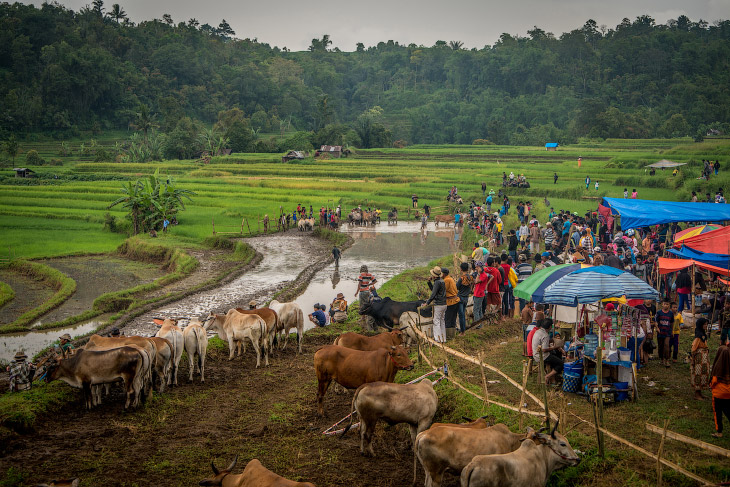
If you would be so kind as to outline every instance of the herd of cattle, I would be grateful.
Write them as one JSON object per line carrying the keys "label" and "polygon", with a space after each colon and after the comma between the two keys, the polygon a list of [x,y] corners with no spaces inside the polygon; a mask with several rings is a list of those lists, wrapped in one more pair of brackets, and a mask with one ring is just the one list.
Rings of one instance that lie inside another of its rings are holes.
{"label": "herd of cattle", "polygon": [[[377,421],[409,424],[414,454],[414,484],[419,461],[425,472],[425,487],[439,487],[447,470],[461,476],[461,486],[544,486],[553,470],[578,463],[578,458],[566,439],[553,428],[548,435],[528,428],[526,435],[513,433],[503,424],[488,426],[483,418],[464,424],[432,423],[438,406],[438,397],[430,380],[424,379],[414,384],[394,383],[398,370],[412,370],[413,364],[404,345],[412,338],[406,329],[394,328],[371,337],[351,332],[343,333],[330,345],[319,347],[314,356],[314,368],[318,383],[316,398],[318,414],[324,416],[324,397],[332,382],[355,391],[352,403],[353,416],[343,435],[350,429],[355,413],[360,419],[360,450],[363,455],[375,455],[372,440]],[[257,367],[261,365],[262,353],[265,366],[277,336],[281,347],[285,348],[290,330],[297,329],[299,354],[301,352],[304,322],[302,310],[295,304],[272,301],[268,307],[247,310],[235,307],[224,314],[211,313],[203,323],[195,319],[182,329],[171,319],[163,320],[155,337],[102,337],[95,334],[84,347],[68,358],[51,361],[46,370],[46,381],[59,379],[83,390],[87,408],[101,403],[102,389],[114,382],[122,381],[126,397],[125,408],[136,406],[156,387],[161,393],[166,385],[177,385],[177,369],[184,349],[190,361],[189,378],[192,382],[196,364],[203,383],[208,331],[214,331],[229,345],[229,360],[250,342],[257,356]],[[244,486],[287,486],[314,487],[311,483],[290,481],[268,470],[256,459],[250,461],[241,475],[231,474],[238,458],[227,468],[219,471],[212,463],[214,477],[201,481],[199,485]],[[394,325],[419,318],[413,303],[401,303],[384,300],[374,306],[383,322]]]}

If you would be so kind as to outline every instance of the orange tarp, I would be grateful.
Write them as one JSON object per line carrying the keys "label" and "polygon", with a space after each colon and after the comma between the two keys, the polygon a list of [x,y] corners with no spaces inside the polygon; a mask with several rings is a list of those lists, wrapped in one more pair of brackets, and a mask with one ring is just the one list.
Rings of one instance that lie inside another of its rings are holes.
{"label": "orange tarp", "polygon": [[681,269],[695,265],[701,268],[726,276],[730,276],[730,272],[729,270],[707,264],[691,259],[676,259],[659,257],[658,262],[660,274],[664,274],[676,272]]}

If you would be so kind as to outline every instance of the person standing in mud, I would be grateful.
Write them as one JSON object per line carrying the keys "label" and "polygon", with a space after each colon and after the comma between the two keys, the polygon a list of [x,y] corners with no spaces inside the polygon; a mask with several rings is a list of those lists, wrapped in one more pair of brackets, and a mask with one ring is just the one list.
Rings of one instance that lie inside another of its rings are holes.
{"label": "person standing in mud", "polygon": [[341,250],[335,245],[332,250],[332,254],[334,259],[336,269],[339,265],[339,260],[341,256]]}
{"label": "person standing in mud", "polygon": [[362,265],[360,269],[360,274],[358,278],[358,287],[354,297],[359,297],[359,306],[360,314],[363,314],[365,307],[369,302],[370,298],[370,287],[377,281],[373,275],[368,272],[368,268],[366,265]]}

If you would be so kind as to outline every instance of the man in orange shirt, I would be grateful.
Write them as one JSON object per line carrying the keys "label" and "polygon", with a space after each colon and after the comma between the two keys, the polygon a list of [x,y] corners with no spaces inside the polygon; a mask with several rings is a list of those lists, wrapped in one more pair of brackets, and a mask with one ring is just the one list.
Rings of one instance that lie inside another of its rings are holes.
{"label": "man in orange shirt", "polygon": [[718,438],[722,437],[723,428],[722,419],[723,413],[730,421],[730,348],[725,345],[721,345],[718,349],[714,362],[711,374],[711,381],[710,386],[712,390],[713,402],[716,432],[711,435]]}

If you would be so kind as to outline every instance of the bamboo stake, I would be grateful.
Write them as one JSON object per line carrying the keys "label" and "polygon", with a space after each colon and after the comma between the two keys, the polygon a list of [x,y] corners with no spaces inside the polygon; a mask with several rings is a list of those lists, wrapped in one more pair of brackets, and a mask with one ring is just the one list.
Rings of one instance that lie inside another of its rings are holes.
{"label": "bamboo stake", "polygon": [[662,436],[657,456],[657,487],[661,487],[662,483],[662,467],[661,458],[663,454],[665,440],[666,436],[667,428],[669,421],[667,418],[664,422],[664,427]]}
{"label": "bamboo stake", "polygon": [[[596,371],[598,386],[597,400],[598,418],[598,426],[603,427],[603,395],[602,361],[602,349],[599,347],[596,351],[596,361],[597,371]],[[605,453],[605,446],[603,436],[599,434],[599,449],[601,453],[602,458]]]}
{"label": "bamboo stake", "polygon": [[637,367],[636,363],[632,363],[632,375],[633,385],[632,390],[633,388],[633,402],[637,402],[638,400],[639,395],[638,390],[638,383],[637,378],[638,380],[637,371]]}
{"label": "bamboo stake", "polygon": [[[514,379],[499,369],[487,363],[480,364],[478,360],[470,356],[447,347],[426,336],[421,330],[413,330],[427,342],[432,345],[441,345],[442,349],[448,354],[477,365],[482,365],[487,369],[501,376],[517,389],[521,390],[540,407],[543,407],[543,402],[526,388],[521,387]],[[552,419],[557,419],[557,415],[551,413]]]}
{"label": "bamboo stake", "polygon": [[523,367],[522,390],[519,406],[519,431],[523,431],[523,417],[522,412],[523,412],[522,408],[525,403],[525,391],[529,374],[529,364],[523,360]]}
{"label": "bamboo stake", "polygon": [[[544,403],[545,417],[546,425],[549,432],[550,430],[550,413],[548,403],[547,388],[547,384],[542,384],[543,390],[543,397]],[[541,382],[545,380],[545,373],[544,366],[543,351],[541,346],[538,347],[538,351],[540,359],[541,380]]]}
{"label": "bamboo stake", "polygon": [[595,398],[591,397],[591,402],[594,419],[594,423],[596,437],[599,451],[599,454],[602,458],[605,457],[605,453],[602,447],[600,427],[598,425],[598,418],[597,407]]}
{"label": "bamboo stake", "polygon": [[664,435],[669,438],[686,443],[711,452],[719,456],[730,458],[730,450],[719,447],[678,433],[666,430],[652,424],[646,423],[646,429],[652,432]]}
{"label": "bamboo stake", "polygon": [[[479,367],[481,374],[482,385],[483,387],[485,396],[485,406],[486,406],[489,400],[489,393],[488,391],[486,378],[483,366]],[[478,358],[481,364],[482,360],[482,352],[480,352]]]}

